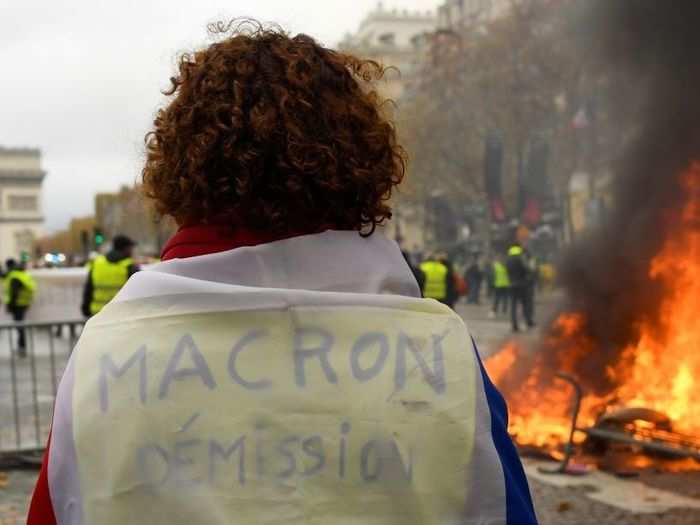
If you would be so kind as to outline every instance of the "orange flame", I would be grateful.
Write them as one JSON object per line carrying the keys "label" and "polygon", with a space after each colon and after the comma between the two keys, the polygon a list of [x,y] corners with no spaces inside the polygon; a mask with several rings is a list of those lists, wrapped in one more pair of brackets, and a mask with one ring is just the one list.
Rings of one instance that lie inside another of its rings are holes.
{"label": "orange flame", "polygon": [[[682,178],[687,196],[687,205],[677,213],[678,225],[649,266],[648,277],[665,290],[655,322],[641,321],[638,327],[639,341],[623,349],[615,363],[609,363],[606,369],[597,371],[612,386],[604,393],[584,392],[578,426],[591,426],[606,411],[622,407],[644,407],[662,412],[671,419],[674,431],[700,438],[700,402],[692,397],[700,393],[700,279],[700,163],[695,163]],[[508,343],[499,353],[486,361],[487,369],[508,400],[510,412],[510,432],[520,444],[534,445],[554,450],[568,439],[571,423],[571,391],[554,379],[557,372],[565,372],[582,378],[580,365],[590,353],[596,352],[596,345],[586,334],[586,316],[578,311],[561,315],[551,327],[543,343],[543,351],[554,349],[556,358],[545,361],[540,352],[528,353],[513,342]]]}

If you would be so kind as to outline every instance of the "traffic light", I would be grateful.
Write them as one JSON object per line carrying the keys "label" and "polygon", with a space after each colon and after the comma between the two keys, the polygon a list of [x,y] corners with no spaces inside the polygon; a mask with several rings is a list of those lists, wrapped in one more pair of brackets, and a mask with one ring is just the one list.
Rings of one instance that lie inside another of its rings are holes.
{"label": "traffic light", "polygon": [[105,239],[102,231],[100,227],[95,227],[94,230],[94,243],[96,248],[98,248],[103,244]]}

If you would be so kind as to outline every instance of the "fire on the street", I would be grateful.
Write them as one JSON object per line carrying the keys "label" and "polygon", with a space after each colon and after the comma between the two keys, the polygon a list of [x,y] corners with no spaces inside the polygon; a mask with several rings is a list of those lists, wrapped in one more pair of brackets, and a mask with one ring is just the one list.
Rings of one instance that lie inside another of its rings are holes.
{"label": "fire on the street", "polygon": [[[538,349],[528,349],[511,342],[486,362],[487,369],[507,399],[510,411],[510,432],[519,444],[533,446],[555,452],[566,442],[571,426],[571,390],[554,377],[557,372],[569,373],[582,384],[584,390],[578,427],[593,426],[603,415],[622,408],[641,407],[662,413],[670,419],[674,435],[700,436],[700,405],[693,397],[700,389],[700,323],[698,319],[700,312],[700,163],[695,163],[682,180],[687,197],[685,208],[678,210],[669,210],[669,216],[677,225],[649,266],[647,277],[662,286],[663,295],[658,307],[648,310],[656,312],[655,319],[640,317],[637,342],[613,353],[617,358],[603,369],[594,369],[587,357],[599,350],[588,335],[586,315],[577,312],[565,313],[559,316],[548,330]],[[649,422],[639,420],[627,425],[625,431],[639,439],[664,438],[667,429],[655,429]],[[577,439],[582,440],[585,436],[578,434]],[[615,309],[613,300],[608,307]]]}

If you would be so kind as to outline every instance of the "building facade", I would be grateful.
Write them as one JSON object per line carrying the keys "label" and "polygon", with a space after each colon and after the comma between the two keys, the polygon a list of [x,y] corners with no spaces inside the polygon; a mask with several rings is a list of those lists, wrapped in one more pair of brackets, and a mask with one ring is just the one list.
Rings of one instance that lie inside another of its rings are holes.
{"label": "building facade", "polygon": [[123,186],[119,191],[111,193],[100,193],[95,196],[95,213],[91,216],[74,218],[66,229],[37,240],[34,245],[34,253],[37,257],[44,257],[48,254],[57,254],[65,256],[65,264],[79,264],[95,252],[106,252],[111,249],[113,240],[116,235],[127,235],[137,243],[135,252],[139,256],[149,257],[158,256],[167,239],[173,234],[176,228],[172,220],[165,218],[158,218],[143,195],[139,186],[132,187]]}
{"label": "building facade", "polygon": [[41,154],[39,149],[20,149],[0,147],[0,259],[3,263],[8,258],[18,258],[24,256],[31,256],[35,240],[42,236],[44,228],[41,193],[45,173],[41,166]]}
{"label": "building facade", "polygon": [[[400,114],[403,97],[412,91],[416,78],[416,74],[426,52],[431,36],[436,30],[437,19],[433,11],[411,11],[403,9],[385,8],[383,3],[379,2],[374,10],[368,13],[355,33],[346,36],[339,46],[342,50],[364,58],[375,60],[386,67],[390,67],[378,89],[382,97],[390,99],[395,102],[395,107]],[[394,217],[382,230],[387,237],[397,240],[406,250],[420,251],[424,244],[423,234],[424,228],[422,215],[417,208],[396,197],[393,202]]]}
{"label": "building facade", "polygon": [[376,8],[365,17],[356,33],[347,35],[339,45],[340,49],[365,58],[376,60],[385,66],[390,67],[380,88],[382,96],[393,100],[399,104],[407,84],[411,81],[412,74],[422,55],[425,37],[436,29],[436,18],[432,11],[414,11],[395,9],[386,9],[380,1]]}
{"label": "building facade", "polygon": [[167,218],[158,218],[150,205],[146,200],[139,186],[121,188],[119,192],[97,194],[95,198],[95,217],[97,226],[103,233],[108,245],[117,234],[127,235],[137,242],[136,252],[141,255],[152,256],[158,256],[167,239],[175,232],[175,226],[173,221]]}
{"label": "building facade", "polygon": [[437,23],[439,28],[444,29],[453,29],[460,26],[472,26],[487,23],[500,17],[506,14],[511,7],[513,0],[445,0],[443,4],[438,8]]}
{"label": "building facade", "polygon": [[42,258],[48,254],[62,254],[67,257],[66,262],[71,263],[78,263],[87,260],[89,254],[94,248],[94,232],[97,225],[94,216],[89,216],[72,219],[67,229],[59,231],[48,236],[38,240],[35,245],[35,255]]}

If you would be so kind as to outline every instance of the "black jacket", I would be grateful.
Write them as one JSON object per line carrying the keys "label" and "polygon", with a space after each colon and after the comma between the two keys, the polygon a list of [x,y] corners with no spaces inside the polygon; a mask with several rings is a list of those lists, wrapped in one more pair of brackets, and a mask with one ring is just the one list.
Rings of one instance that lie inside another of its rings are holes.
{"label": "black jacket", "polygon": [[455,282],[454,268],[452,264],[449,260],[446,260],[442,263],[446,266],[448,271],[446,277],[446,290],[447,294],[446,301],[449,307],[453,307],[459,296]]}
{"label": "black jacket", "polygon": [[423,271],[419,268],[413,265],[407,252],[403,251],[402,250],[402,254],[420,289],[422,294],[423,289],[425,284],[425,275]]}
{"label": "black jacket", "polygon": [[509,255],[506,261],[506,266],[511,286],[512,287],[524,287],[528,285],[529,279],[529,271],[524,256],[522,255]]}
{"label": "black jacket", "polygon": [[10,312],[12,312],[17,309],[17,301],[18,297],[23,285],[19,279],[12,279],[10,283],[10,295],[9,302],[6,309]]}
{"label": "black jacket", "polygon": [[470,265],[465,274],[465,280],[472,283],[481,282],[483,278],[484,274],[480,267],[477,263],[472,263],[474,264]]}
{"label": "black jacket", "polygon": [[[90,317],[91,315],[90,306],[93,299],[93,290],[92,271],[90,271],[84,285],[83,296],[81,307],[82,314],[86,317]],[[129,257],[128,256],[120,252],[113,250],[106,255],[107,260],[112,263],[116,263]],[[128,276],[130,277],[139,270],[139,266],[133,264],[128,267]]]}

